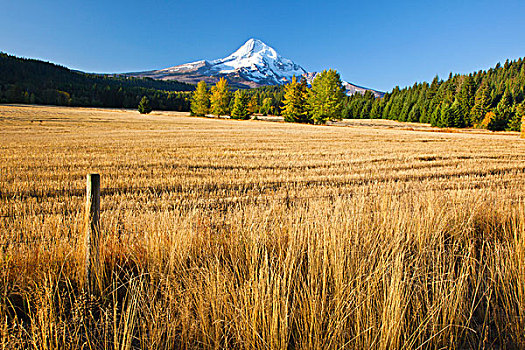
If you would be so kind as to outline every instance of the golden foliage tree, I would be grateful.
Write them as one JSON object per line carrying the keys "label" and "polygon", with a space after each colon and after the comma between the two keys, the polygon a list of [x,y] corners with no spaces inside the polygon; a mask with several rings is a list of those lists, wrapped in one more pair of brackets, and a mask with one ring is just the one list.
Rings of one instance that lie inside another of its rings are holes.
{"label": "golden foliage tree", "polygon": [[342,119],[343,100],[345,95],[340,76],[335,70],[329,69],[318,74],[313,81],[308,98],[309,109],[313,119],[316,124],[323,124],[332,119]]}
{"label": "golden foliage tree", "polygon": [[212,114],[219,116],[224,115],[228,115],[229,113],[230,94],[229,89],[229,84],[225,78],[221,78],[211,90],[211,110]]}
{"label": "golden foliage tree", "polygon": [[209,112],[210,99],[206,84],[204,81],[200,81],[197,85],[196,89],[193,94],[191,104],[191,114],[198,116],[204,116]]}
{"label": "golden foliage tree", "polygon": [[247,107],[250,114],[251,115],[252,115],[258,112],[259,110],[257,95],[255,94],[253,94],[248,104],[248,107]]}
{"label": "golden foliage tree", "polygon": [[294,75],[291,82],[285,86],[285,90],[283,104],[282,114],[286,122],[308,122],[309,120],[306,108],[307,88],[305,90],[306,82],[303,84],[297,82],[297,79]]}

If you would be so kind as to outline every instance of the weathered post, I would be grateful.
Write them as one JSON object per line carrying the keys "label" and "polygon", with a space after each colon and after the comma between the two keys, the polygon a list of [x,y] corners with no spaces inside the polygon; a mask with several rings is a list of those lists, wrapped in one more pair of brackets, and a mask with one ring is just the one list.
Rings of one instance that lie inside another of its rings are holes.
{"label": "weathered post", "polygon": [[100,218],[100,174],[87,174],[86,201],[86,211],[85,224],[86,228],[85,243],[85,287],[89,296],[92,292],[95,285],[95,281],[99,272],[99,252],[100,230],[100,226],[99,222]]}

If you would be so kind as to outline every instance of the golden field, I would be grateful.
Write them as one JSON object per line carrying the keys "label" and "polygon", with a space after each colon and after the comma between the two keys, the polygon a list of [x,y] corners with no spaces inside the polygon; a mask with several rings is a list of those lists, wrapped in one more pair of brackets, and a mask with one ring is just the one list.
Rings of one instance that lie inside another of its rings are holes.
{"label": "golden field", "polygon": [[[185,113],[156,112],[144,117],[134,111],[26,106],[0,106],[0,248],[0,338],[3,348],[68,349],[175,349],[179,348],[284,349],[360,349],[525,348],[525,142],[518,133],[450,132],[387,121],[346,121],[335,126],[316,126],[257,121],[236,121],[187,117]],[[85,176],[91,172],[101,173],[101,255],[104,266],[96,293],[87,297],[83,290]]]}

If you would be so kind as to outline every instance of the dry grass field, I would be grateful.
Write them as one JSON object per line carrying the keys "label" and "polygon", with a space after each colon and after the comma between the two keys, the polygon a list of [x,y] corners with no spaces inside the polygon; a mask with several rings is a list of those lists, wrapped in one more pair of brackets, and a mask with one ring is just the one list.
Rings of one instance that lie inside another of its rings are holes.
{"label": "dry grass field", "polygon": [[[0,338],[3,348],[64,349],[174,349],[178,348],[283,349],[475,349],[525,348],[525,141],[515,133],[443,133],[392,127],[387,123],[348,122],[346,127],[301,125],[259,121],[214,120],[164,112],[143,116],[134,111],[15,106],[0,106]],[[85,176],[93,171],[101,174],[101,255],[104,266],[97,289],[90,299],[83,292]]]}

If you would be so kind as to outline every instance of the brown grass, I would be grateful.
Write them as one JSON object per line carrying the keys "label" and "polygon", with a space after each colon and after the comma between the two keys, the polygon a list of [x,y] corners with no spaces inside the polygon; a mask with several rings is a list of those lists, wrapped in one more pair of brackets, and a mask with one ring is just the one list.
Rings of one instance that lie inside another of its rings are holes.
{"label": "brown grass", "polygon": [[[515,134],[444,133],[403,130],[380,126],[328,127],[252,121],[238,121],[191,118],[179,113],[155,113],[144,117],[133,111],[13,106],[0,106],[0,145],[3,157],[0,166],[0,321],[0,341],[5,348],[64,349],[170,349],[174,348],[319,349],[525,348],[525,143]],[[102,255],[105,266],[97,293],[90,300],[82,293],[83,223],[85,174],[98,171],[102,177]]]}

